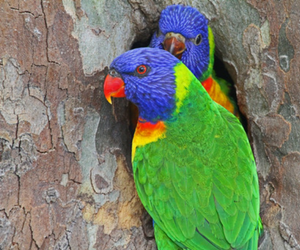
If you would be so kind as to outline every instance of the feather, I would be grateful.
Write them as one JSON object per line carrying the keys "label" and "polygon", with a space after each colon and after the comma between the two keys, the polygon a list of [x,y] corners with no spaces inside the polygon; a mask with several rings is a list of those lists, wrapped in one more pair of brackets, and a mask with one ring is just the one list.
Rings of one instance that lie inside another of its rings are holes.
{"label": "feather", "polygon": [[[146,119],[140,116],[133,142],[133,173],[137,191],[142,203],[155,222],[155,236],[159,249],[189,249],[194,250],[203,249],[207,250],[226,249],[257,249],[257,244],[260,231],[258,179],[254,160],[250,145],[242,126],[236,117],[224,108],[213,101],[200,83],[184,64],[167,52],[159,49],[142,48],[126,52],[114,61],[111,66],[121,75],[125,83],[125,92],[128,99],[144,110]],[[143,100],[143,94],[134,92],[139,87],[147,92],[154,88],[156,95],[161,94],[153,99]],[[137,77],[134,72],[139,65],[146,65],[147,69],[151,69],[145,77]],[[167,103],[160,100],[167,98],[172,103],[169,113],[163,115],[164,109],[160,108],[158,103]],[[170,90],[178,91],[183,88],[176,88],[180,84],[185,87],[184,94],[170,94]],[[122,61],[128,61],[130,65],[123,65]],[[149,107],[148,113],[145,105]],[[161,79],[158,84],[157,79]]]}
{"label": "feather", "polygon": [[[162,11],[159,22],[159,34],[156,32],[152,37],[150,44],[151,48],[168,49],[165,45],[165,40],[169,34],[178,34],[184,38],[184,43],[185,49],[182,54],[180,52],[178,55],[182,61],[201,82],[213,100],[224,107],[230,112],[239,117],[239,114],[236,103],[230,95],[230,84],[226,81],[215,76],[213,69],[214,59],[214,52],[215,48],[214,37],[211,29],[206,18],[196,9],[189,6],[177,5],[170,5]],[[202,36],[200,44],[195,44],[195,40],[198,35]],[[177,56],[177,50],[169,51]],[[183,91],[179,91],[179,93],[183,93]]]}

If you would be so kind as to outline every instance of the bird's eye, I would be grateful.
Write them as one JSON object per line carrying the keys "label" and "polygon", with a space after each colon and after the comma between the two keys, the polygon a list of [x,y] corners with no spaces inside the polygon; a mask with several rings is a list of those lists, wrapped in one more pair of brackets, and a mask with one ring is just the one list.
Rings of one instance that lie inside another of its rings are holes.
{"label": "bird's eye", "polygon": [[140,75],[144,75],[147,71],[147,66],[145,65],[140,65],[136,68],[136,72]]}
{"label": "bird's eye", "polygon": [[109,74],[113,76],[116,75],[116,71],[113,69],[112,68],[109,72]]}
{"label": "bird's eye", "polygon": [[202,39],[202,35],[200,34],[198,34],[194,40],[194,44],[197,45],[199,45],[201,43]]}

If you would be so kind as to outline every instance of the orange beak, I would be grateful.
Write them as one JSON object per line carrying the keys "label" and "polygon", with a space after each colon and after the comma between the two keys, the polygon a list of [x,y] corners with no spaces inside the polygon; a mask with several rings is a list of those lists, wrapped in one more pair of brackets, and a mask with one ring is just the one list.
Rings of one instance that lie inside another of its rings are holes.
{"label": "orange beak", "polygon": [[112,97],[119,97],[119,98],[127,96],[125,94],[125,85],[123,80],[119,77],[112,76],[109,74],[108,74],[105,79],[104,84],[104,94],[107,101],[111,104],[112,104],[111,96]]}
{"label": "orange beak", "polygon": [[185,45],[185,40],[183,36],[182,35],[170,32],[171,33],[166,34],[165,41],[164,39],[163,45],[164,49],[169,52],[175,56],[179,59],[181,59],[182,55],[186,48]]}

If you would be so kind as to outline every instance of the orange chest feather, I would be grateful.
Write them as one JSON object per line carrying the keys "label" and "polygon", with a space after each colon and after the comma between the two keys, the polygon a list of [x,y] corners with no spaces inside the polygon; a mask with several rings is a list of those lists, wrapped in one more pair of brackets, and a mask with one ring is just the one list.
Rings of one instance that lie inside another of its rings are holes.
{"label": "orange chest feather", "polygon": [[136,128],[132,144],[132,161],[134,158],[135,152],[137,147],[146,145],[147,144],[157,141],[157,140],[165,137],[166,128],[165,124],[161,121],[158,122],[154,124],[149,122],[144,122],[139,120]]}
{"label": "orange chest feather", "polygon": [[203,87],[204,87],[210,96],[214,101],[222,106],[228,110],[229,112],[234,113],[235,108],[234,107],[231,101],[227,95],[222,91],[220,86],[212,77],[208,77],[207,79],[202,82]]}

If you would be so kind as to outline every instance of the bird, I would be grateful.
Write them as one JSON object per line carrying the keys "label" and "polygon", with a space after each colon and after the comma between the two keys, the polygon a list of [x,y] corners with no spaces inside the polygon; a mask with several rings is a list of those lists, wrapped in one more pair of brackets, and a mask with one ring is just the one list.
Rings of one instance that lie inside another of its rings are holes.
{"label": "bird", "polygon": [[149,47],[130,50],[114,59],[109,68],[109,72],[104,81],[104,96],[108,102],[112,104],[112,98],[126,98],[137,106],[139,110],[139,117],[132,143],[132,163],[133,175],[137,192],[142,204],[155,222],[154,232],[157,245],[160,250],[183,249],[200,250],[241,249],[252,250],[257,249],[259,235],[263,229],[259,215],[259,187],[255,161],[247,136],[238,118],[220,105],[213,101],[197,78],[193,74],[180,60],[167,51]]}
{"label": "bird", "polygon": [[214,63],[214,56],[215,46],[213,32],[208,24],[208,20],[195,8],[178,4],[167,6],[161,13],[159,21],[159,26],[157,30],[153,35],[150,42],[150,47],[164,49],[168,51],[181,60],[192,72],[200,81],[213,100],[215,101],[237,116],[240,117],[239,111],[236,102],[230,95],[230,84],[223,79],[217,77],[213,69]]}

